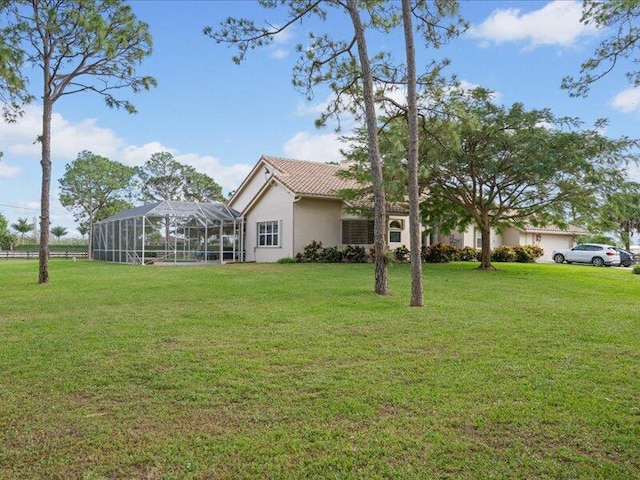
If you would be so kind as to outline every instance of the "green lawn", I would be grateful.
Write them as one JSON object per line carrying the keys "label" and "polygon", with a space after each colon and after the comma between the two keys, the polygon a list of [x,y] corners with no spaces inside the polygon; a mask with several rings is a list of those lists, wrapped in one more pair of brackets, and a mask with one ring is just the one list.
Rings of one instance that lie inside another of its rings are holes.
{"label": "green lawn", "polygon": [[373,296],[373,265],[237,265],[198,267],[137,267],[87,262],[51,261],[51,284],[37,285],[37,262],[1,261],[0,274],[0,478],[166,479],[253,478],[525,478],[640,478],[640,276],[623,269],[567,265],[499,264],[499,272],[479,272],[471,264],[425,265],[426,307],[409,308],[409,266],[390,267],[391,298]]}

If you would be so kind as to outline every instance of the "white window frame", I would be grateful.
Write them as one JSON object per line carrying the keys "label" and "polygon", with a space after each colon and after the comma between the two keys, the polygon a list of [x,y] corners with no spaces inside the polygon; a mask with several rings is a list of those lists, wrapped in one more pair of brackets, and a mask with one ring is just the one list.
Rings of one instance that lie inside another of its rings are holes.
{"label": "white window frame", "polygon": [[[257,223],[257,228],[256,232],[257,236],[257,248],[277,248],[281,247],[281,221],[262,221]],[[270,231],[262,231],[263,225],[265,228],[269,226],[271,227]],[[269,237],[271,240],[271,244],[268,244]]]}
{"label": "white window frame", "polygon": [[475,248],[477,249],[481,249],[482,247],[482,234],[481,230],[477,229],[475,229]]}
{"label": "white window frame", "polygon": [[[391,219],[389,222],[388,239],[389,243],[402,243],[402,232],[404,229],[404,221],[401,219]],[[399,235],[399,240],[392,240],[391,236],[395,233]],[[398,226],[392,225],[396,222]]]}

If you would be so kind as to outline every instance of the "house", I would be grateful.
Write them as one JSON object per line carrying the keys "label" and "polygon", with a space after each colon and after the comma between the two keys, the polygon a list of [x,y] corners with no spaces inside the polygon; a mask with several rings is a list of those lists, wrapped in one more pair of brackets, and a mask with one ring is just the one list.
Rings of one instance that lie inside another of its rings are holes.
{"label": "house", "polygon": [[[325,246],[361,245],[368,246],[373,245],[373,221],[349,213],[347,203],[337,195],[339,190],[360,187],[355,180],[343,178],[336,175],[345,166],[267,156],[262,156],[229,201],[229,206],[243,214],[245,225],[245,261],[273,262],[286,257],[294,257],[313,241],[319,241]],[[499,234],[492,232],[491,242],[492,248],[502,245],[538,245],[546,251],[542,260],[551,261],[551,252],[558,248],[568,248],[575,245],[576,236],[587,232],[575,229],[563,231],[556,227],[539,228],[527,227],[522,229],[511,227]],[[407,208],[403,205],[392,204],[387,207],[388,246],[390,250],[409,243],[409,225]],[[423,236],[423,245],[438,242],[451,244],[461,248],[466,246],[480,248],[479,230],[472,227],[463,232],[457,232],[451,235],[432,234]]]}
{"label": "house", "polygon": [[[245,221],[245,261],[273,262],[286,257],[292,258],[314,240],[321,242],[324,246],[373,245],[373,220],[363,219],[347,212],[347,205],[336,193],[342,189],[359,187],[355,180],[342,178],[336,175],[344,166],[266,156],[262,156],[228,202],[230,207],[241,212]],[[409,242],[408,212],[403,206],[391,205],[388,210],[389,248],[393,249]]]}
{"label": "house", "polygon": [[[571,248],[576,244],[578,236],[589,234],[586,230],[570,225],[565,231],[554,225],[542,227],[535,227],[527,225],[521,228],[517,227],[509,227],[499,233],[492,229],[490,235],[491,249],[504,245],[512,246],[519,245],[536,245],[544,249],[544,254],[538,261],[552,261],[552,251],[559,249]],[[442,235],[432,236],[431,240],[453,245],[460,248],[467,246],[481,249],[481,233],[479,228],[471,226],[465,232],[455,232],[450,235]]]}

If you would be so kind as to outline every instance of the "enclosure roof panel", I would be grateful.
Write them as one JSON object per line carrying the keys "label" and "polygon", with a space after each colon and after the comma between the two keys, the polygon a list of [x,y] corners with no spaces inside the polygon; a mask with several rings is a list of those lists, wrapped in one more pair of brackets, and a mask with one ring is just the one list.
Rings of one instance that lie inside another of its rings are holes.
{"label": "enclosure roof panel", "polygon": [[197,218],[202,220],[221,221],[233,221],[241,216],[239,212],[231,208],[220,202],[198,202],[176,201],[161,201],[140,206],[120,212],[104,220],[99,223],[104,223],[121,220],[144,217],[150,218],[157,217],[170,217]]}

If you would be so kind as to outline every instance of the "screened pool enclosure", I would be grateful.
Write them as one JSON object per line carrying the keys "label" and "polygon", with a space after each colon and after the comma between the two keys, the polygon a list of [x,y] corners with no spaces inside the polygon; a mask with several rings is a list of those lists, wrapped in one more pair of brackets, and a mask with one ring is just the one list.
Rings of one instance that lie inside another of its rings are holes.
{"label": "screened pool enclosure", "polygon": [[145,205],[121,212],[94,225],[92,244],[93,259],[98,260],[123,263],[150,264],[158,262],[185,262],[218,263],[243,261],[243,239],[244,223],[240,214],[222,203],[207,203],[176,201],[163,201]]}

